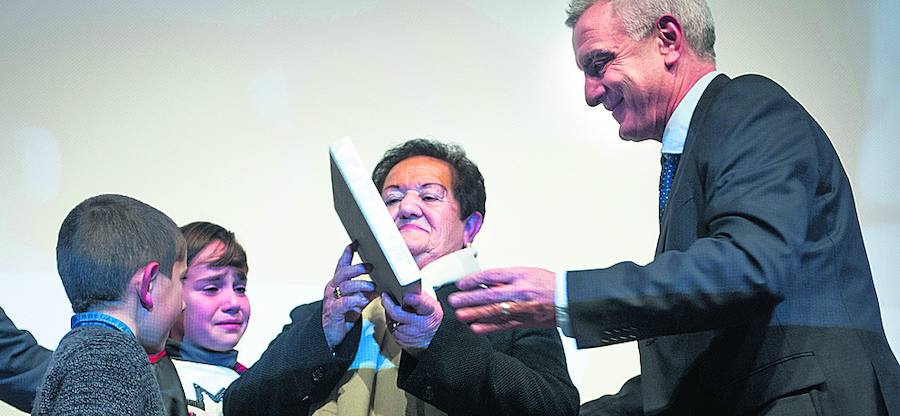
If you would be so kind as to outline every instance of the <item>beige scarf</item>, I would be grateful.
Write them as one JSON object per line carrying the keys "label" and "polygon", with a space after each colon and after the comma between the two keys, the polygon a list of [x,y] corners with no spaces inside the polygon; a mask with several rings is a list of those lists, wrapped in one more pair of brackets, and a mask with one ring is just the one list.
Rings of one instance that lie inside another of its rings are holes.
{"label": "beige scarf", "polygon": [[[380,348],[380,354],[392,363],[379,368],[355,368],[347,371],[321,407],[314,411],[314,415],[368,416],[421,415],[446,415],[436,408],[408,393],[397,386],[398,371],[402,349],[388,333],[385,320],[385,313],[380,299],[376,299],[363,310],[362,317],[372,323],[372,335]],[[366,342],[361,338],[361,343]]]}
{"label": "beige scarf", "polygon": [[[388,332],[385,320],[385,312],[379,298],[371,302],[362,312],[364,323],[356,362],[360,361],[360,354],[377,355],[388,361],[378,365],[364,365],[348,370],[326,400],[311,412],[317,416],[330,415],[353,416],[395,416],[399,415],[416,416],[447,415],[442,411],[399,388],[397,382],[402,349]],[[429,264],[423,270],[423,287],[429,290],[457,280],[478,270],[475,249],[467,248],[447,255]],[[370,363],[378,360],[366,359]],[[372,346],[372,338],[376,344]]]}

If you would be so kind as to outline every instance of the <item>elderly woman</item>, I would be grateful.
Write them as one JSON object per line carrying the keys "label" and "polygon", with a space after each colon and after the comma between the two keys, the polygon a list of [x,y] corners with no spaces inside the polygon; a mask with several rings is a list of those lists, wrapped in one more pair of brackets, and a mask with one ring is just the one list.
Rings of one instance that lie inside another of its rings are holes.
{"label": "elderly woman", "polygon": [[[225,397],[225,414],[244,415],[328,414],[355,415],[485,414],[494,415],[565,415],[578,413],[578,393],[570,380],[559,336],[555,329],[529,329],[478,336],[457,320],[446,296],[456,290],[452,280],[433,283],[437,299],[426,290],[419,294],[409,294],[397,304],[387,295],[376,297],[372,282],[355,278],[369,271],[369,264],[350,264],[355,248],[351,243],[342,254],[332,279],[326,284],[323,301],[300,306],[291,313],[292,323],[273,341],[257,363],[229,388]],[[427,274],[429,265],[446,255],[463,255],[481,227],[485,211],[484,178],[460,147],[416,138],[389,150],[374,169],[373,179],[418,266]]]}

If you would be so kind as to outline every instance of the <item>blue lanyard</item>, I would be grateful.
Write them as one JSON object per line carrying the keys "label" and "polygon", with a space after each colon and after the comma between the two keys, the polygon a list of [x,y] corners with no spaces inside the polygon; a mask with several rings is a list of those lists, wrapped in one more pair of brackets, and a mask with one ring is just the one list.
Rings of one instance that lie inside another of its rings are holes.
{"label": "blue lanyard", "polygon": [[134,335],[131,329],[124,323],[118,319],[112,316],[98,312],[82,312],[71,317],[71,325],[72,329],[82,326],[100,326],[119,330],[133,336]]}

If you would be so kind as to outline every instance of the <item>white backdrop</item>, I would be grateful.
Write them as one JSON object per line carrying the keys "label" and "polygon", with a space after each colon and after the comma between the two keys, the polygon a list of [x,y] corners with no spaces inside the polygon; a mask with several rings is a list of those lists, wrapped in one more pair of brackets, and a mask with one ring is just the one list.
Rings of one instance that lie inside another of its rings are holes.
{"label": "white backdrop", "polygon": [[[655,244],[659,144],[620,142],[614,121],[605,110],[586,107],[564,20],[565,0],[448,0],[434,3],[409,0],[283,0],[252,6],[243,2],[4,2],[0,7],[0,251],[0,304],[19,326],[31,329],[42,344],[52,348],[67,330],[70,310],[55,270],[55,241],[60,221],[75,204],[92,195],[111,192],[131,195],[160,208],[180,224],[205,219],[233,229],[249,253],[253,319],[240,348],[243,363],[254,362],[297,304],[318,298],[347,239],[331,205],[327,144],[350,135],[371,168],[386,148],[414,136],[462,143],[487,177],[488,202],[485,225],[475,241],[483,266],[534,265],[554,269],[601,267],[623,260],[650,261]],[[893,346],[900,342],[900,258],[900,200],[893,184],[900,183],[900,143],[892,124],[900,118],[896,87],[900,66],[898,1],[761,1],[709,0],[717,23],[719,68],[732,76],[755,71],[773,77],[804,104],[830,134],[853,184],[888,334]],[[569,342],[570,371],[585,401],[613,391],[639,370],[634,343],[576,352]]]}

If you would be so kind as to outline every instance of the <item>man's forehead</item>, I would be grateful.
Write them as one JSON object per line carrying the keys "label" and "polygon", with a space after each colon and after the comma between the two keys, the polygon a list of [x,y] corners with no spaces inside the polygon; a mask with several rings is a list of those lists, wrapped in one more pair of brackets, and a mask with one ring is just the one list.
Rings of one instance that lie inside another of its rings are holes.
{"label": "man's forehead", "polygon": [[598,2],[588,8],[579,19],[573,29],[572,41],[576,51],[581,43],[592,40],[609,39],[611,40],[624,32],[624,27],[620,20],[615,13],[612,4],[607,2]]}
{"label": "man's forehead", "polygon": [[576,63],[581,68],[588,65],[594,58],[607,60],[616,55],[624,42],[627,42],[628,36],[621,25],[613,24],[612,25],[576,27],[576,29],[573,33],[573,47]]}

